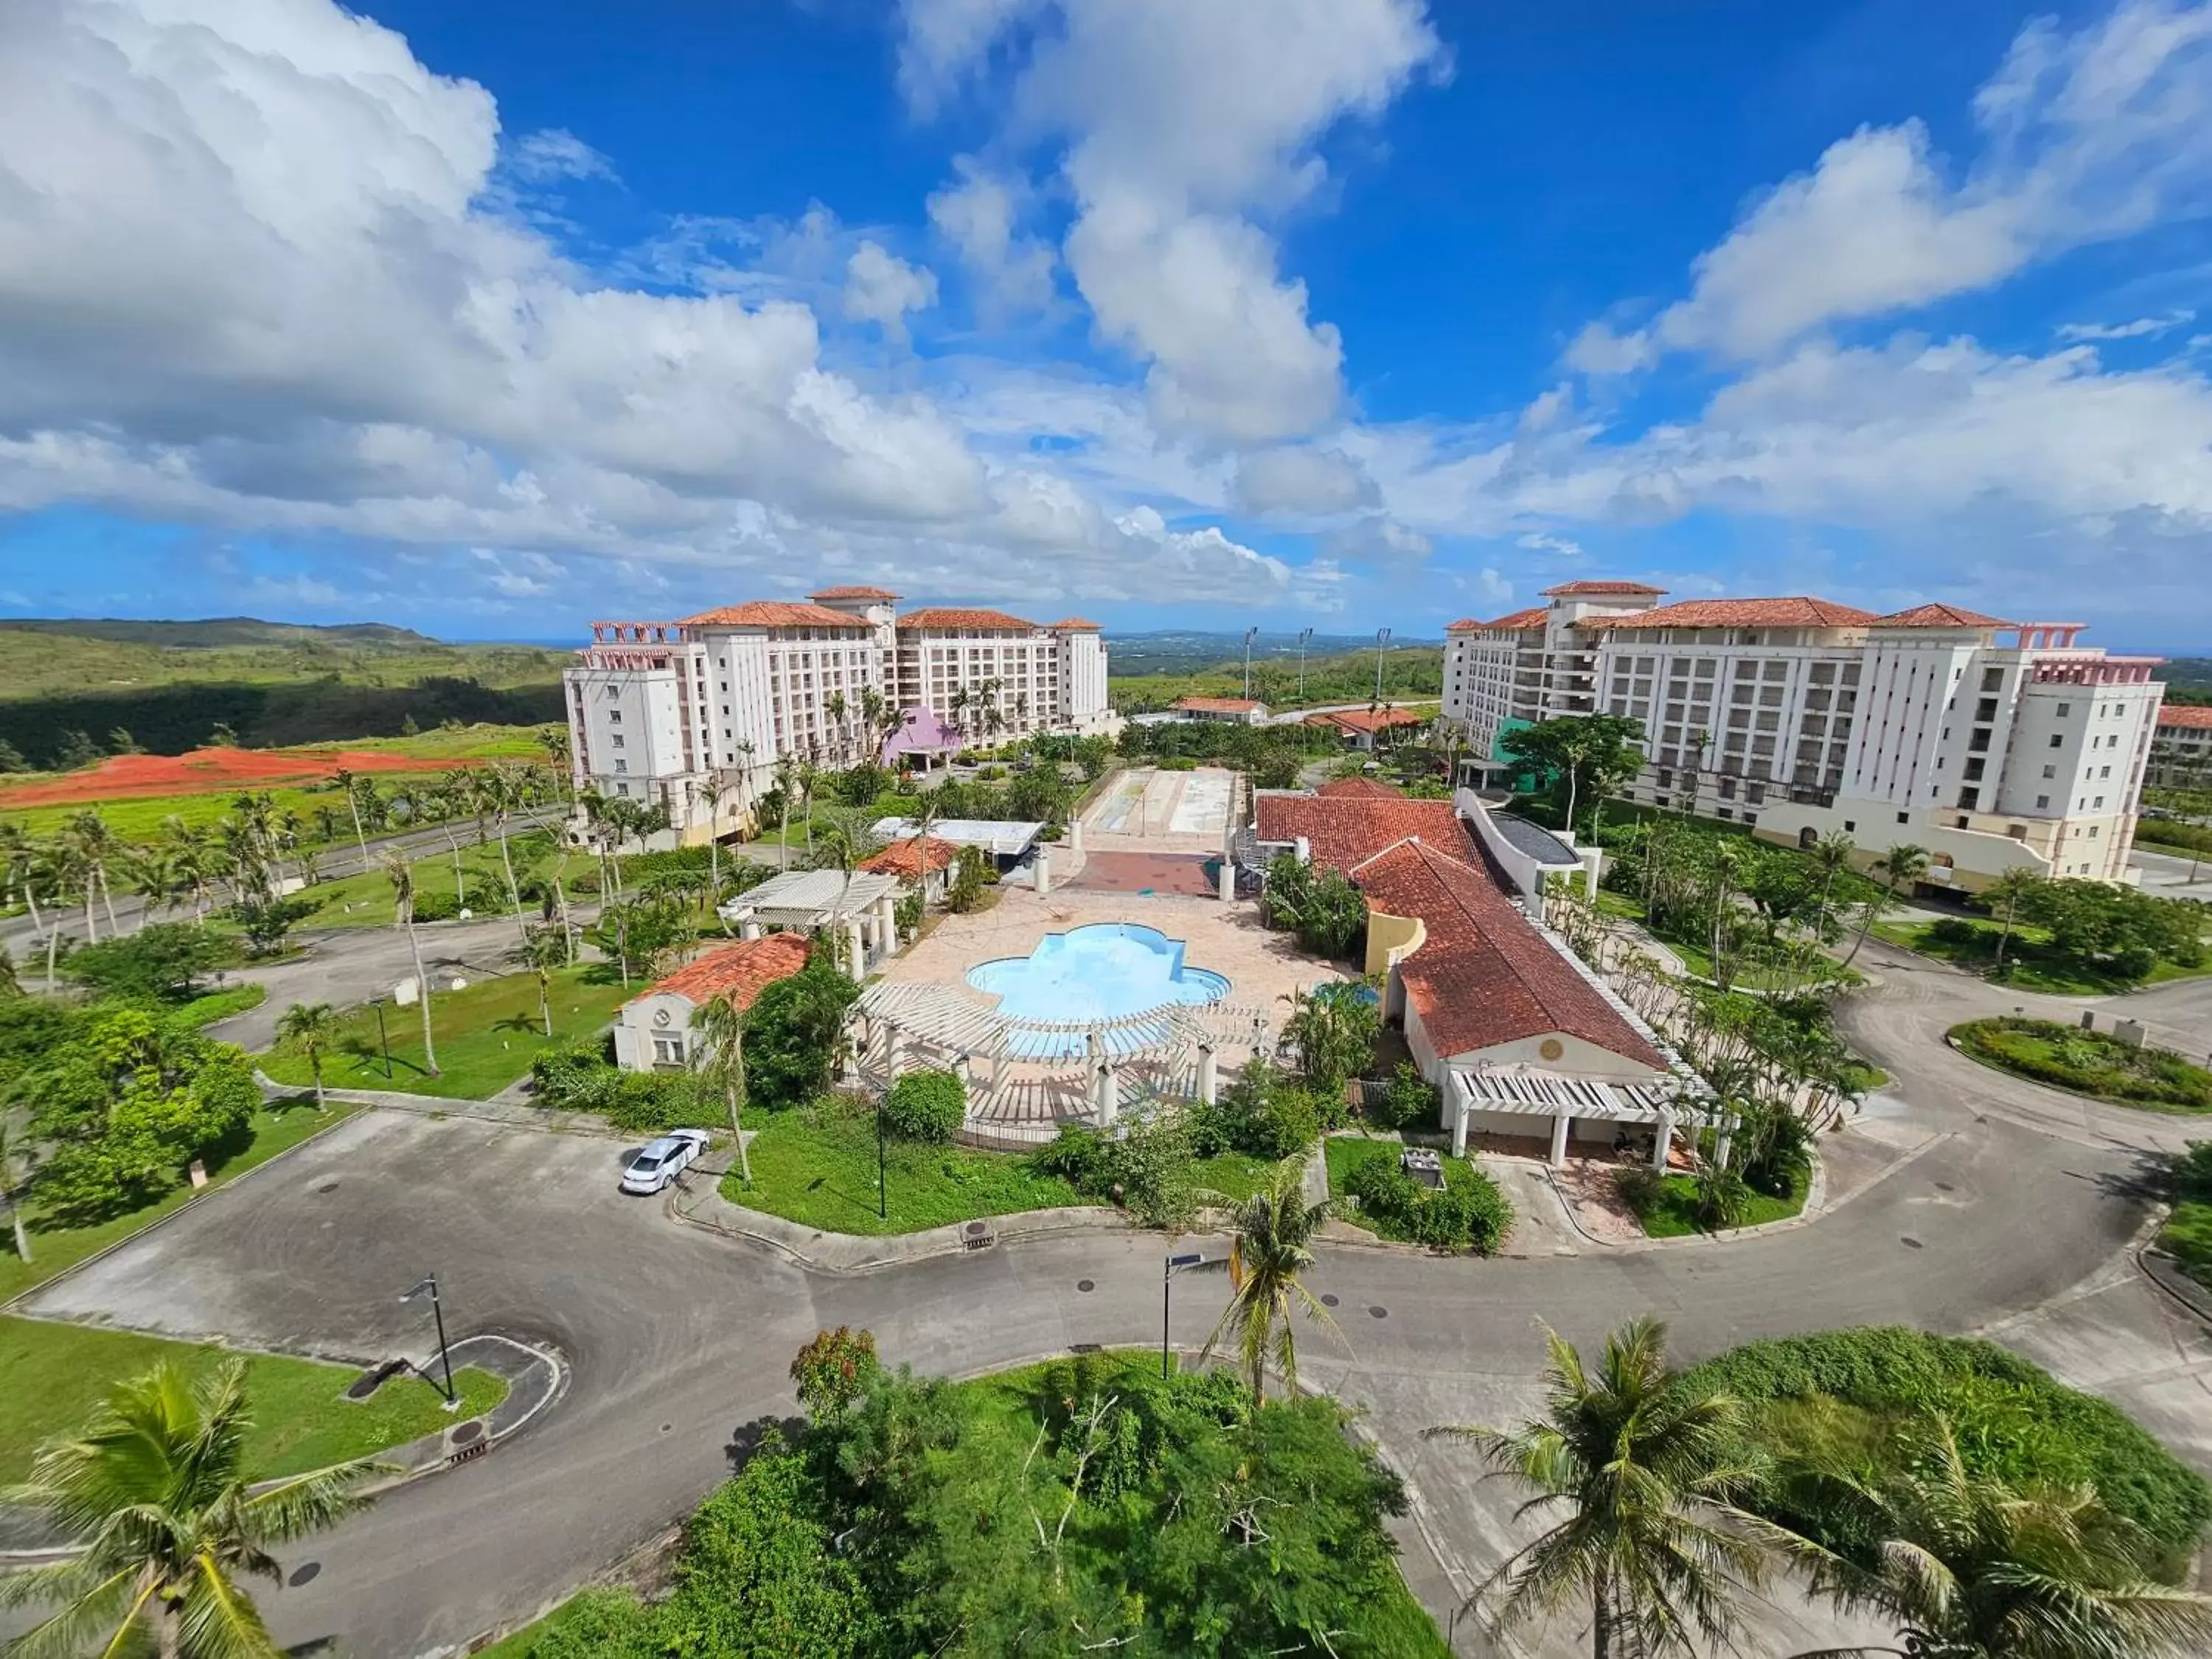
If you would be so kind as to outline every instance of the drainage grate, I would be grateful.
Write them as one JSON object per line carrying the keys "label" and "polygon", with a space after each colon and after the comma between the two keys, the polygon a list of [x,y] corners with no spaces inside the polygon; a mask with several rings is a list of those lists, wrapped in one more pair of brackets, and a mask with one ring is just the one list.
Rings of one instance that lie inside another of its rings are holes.
{"label": "drainage grate", "polygon": [[1388,1310],[1381,1305],[1370,1305],[1367,1310],[1370,1316],[1376,1319],[1384,1319],[1388,1317]]}
{"label": "drainage grate", "polygon": [[1917,1250],[1924,1248],[1923,1242],[1917,1238],[1909,1235],[1900,1237],[1900,1242],[1907,1247]]}
{"label": "drainage grate", "polygon": [[482,1421],[471,1420],[456,1425],[452,1431],[451,1441],[456,1446],[465,1446],[472,1443],[481,1437],[485,1431]]}
{"label": "drainage grate", "polygon": [[1088,1293],[1095,1290],[1095,1282],[1088,1278],[1077,1281],[1076,1287],[1079,1292]]}
{"label": "drainage grate", "polygon": [[1324,1293],[1319,1299],[1324,1306],[1331,1308],[1338,1307],[1340,1304],[1340,1298],[1334,1293]]}

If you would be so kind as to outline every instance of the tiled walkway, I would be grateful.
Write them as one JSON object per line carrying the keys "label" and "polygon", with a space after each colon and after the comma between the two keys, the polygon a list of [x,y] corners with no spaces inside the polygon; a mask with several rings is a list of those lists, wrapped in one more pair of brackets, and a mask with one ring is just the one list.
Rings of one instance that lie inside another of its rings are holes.
{"label": "tiled walkway", "polygon": [[1177,895],[1204,898],[1218,894],[1219,856],[1158,853],[1091,851],[1083,855],[1082,866],[1066,884],[1066,890],[1142,896]]}

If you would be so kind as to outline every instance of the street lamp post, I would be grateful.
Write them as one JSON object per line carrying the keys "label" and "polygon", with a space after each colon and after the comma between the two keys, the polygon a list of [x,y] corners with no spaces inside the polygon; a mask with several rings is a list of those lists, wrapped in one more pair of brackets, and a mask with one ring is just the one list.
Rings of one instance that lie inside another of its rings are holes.
{"label": "street lamp post", "polygon": [[1164,1260],[1163,1290],[1163,1323],[1161,1362],[1163,1381],[1170,1377],[1170,1330],[1171,1283],[1174,1273],[1180,1268],[1200,1265],[1204,1259],[1199,1252],[1167,1255]]}
{"label": "street lamp post", "polygon": [[403,1305],[410,1304],[418,1297],[427,1293],[432,1306],[444,1379],[443,1391],[448,1410],[457,1409],[459,1403],[454,1387],[437,1279],[434,1273],[419,1281],[399,1298]]}
{"label": "street lamp post", "polygon": [[382,1058],[384,1073],[389,1081],[392,1074],[386,1019],[386,1003],[380,996],[375,1001],[380,1029],[380,1044]]}
{"label": "street lamp post", "polygon": [[876,1115],[878,1162],[879,1219],[887,1219],[887,1182],[883,1103],[879,1100]]}
{"label": "street lamp post", "polygon": [[1251,698],[1251,650],[1259,629],[1255,626],[1247,629],[1244,637],[1243,697],[1248,701]]}
{"label": "street lamp post", "polygon": [[1310,626],[1303,629],[1298,635],[1299,662],[1298,701],[1300,707],[1304,705],[1306,690],[1306,658],[1307,649],[1315,631]]}
{"label": "street lamp post", "polygon": [[1378,706],[1382,700],[1383,683],[1384,652],[1393,630],[1386,627],[1378,629],[1376,635],[1377,659],[1375,699]]}

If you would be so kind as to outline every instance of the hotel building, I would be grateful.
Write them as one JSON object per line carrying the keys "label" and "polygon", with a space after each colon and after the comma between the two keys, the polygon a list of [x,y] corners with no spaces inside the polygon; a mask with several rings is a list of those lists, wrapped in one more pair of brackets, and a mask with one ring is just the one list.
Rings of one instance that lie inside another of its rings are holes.
{"label": "hotel building", "polygon": [[1802,846],[1818,836],[1848,836],[1869,859],[1899,843],[1918,844],[1932,855],[1926,887],[1973,892],[2014,866],[2041,874],[2123,881],[2163,689],[2150,675],[2156,658],[2118,657],[2078,643],[2078,623],[2013,623],[1934,603],[1885,616],[1806,597],[1662,602],[1663,591],[1629,581],[1574,581],[1545,591],[1546,605],[1488,621],[1462,620],[1447,629],[1443,715],[1462,726],[1474,752],[1503,759],[1498,739],[1515,727],[1565,715],[1611,713],[1641,721],[1647,763],[1626,792],[1638,803],[1741,823],[1766,840]]}
{"label": "hotel building", "polygon": [[2162,787],[2197,789],[2212,788],[2212,706],[2160,705],[2153,744],[2148,781]]}
{"label": "hotel building", "polygon": [[[919,751],[907,733],[928,732],[932,748],[1051,731],[1081,734],[1110,730],[1106,653],[1098,624],[1073,617],[1044,626],[990,610],[934,608],[897,615],[895,593],[872,586],[827,587],[802,602],[754,600],[669,622],[594,622],[592,642],[563,675],[576,788],[664,805],[680,836],[692,841],[749,827],[755,801],[772,787],[775,762],[789,755],[831,769]],[[864,711],[875,700],[906,718],[898,733],[870,724]],[[711,788],[720,792],[711,817],[702,796]]]}

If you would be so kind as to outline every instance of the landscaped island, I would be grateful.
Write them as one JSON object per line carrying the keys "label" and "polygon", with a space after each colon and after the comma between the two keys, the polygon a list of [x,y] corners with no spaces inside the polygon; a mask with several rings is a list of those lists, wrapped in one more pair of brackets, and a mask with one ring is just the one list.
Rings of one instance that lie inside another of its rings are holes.
{"label": "landscaped island", "polygon": [[1961,1052],[1984,1064],[2036,1081],[2113,1103],[2179,1113],[2212,1112],[2212,1072],[2163,1048],[2128,1043],[2111,1036],[2045,1020],[2003,1017],[1972,1021],[1953,1028],[1949,1036]]}

